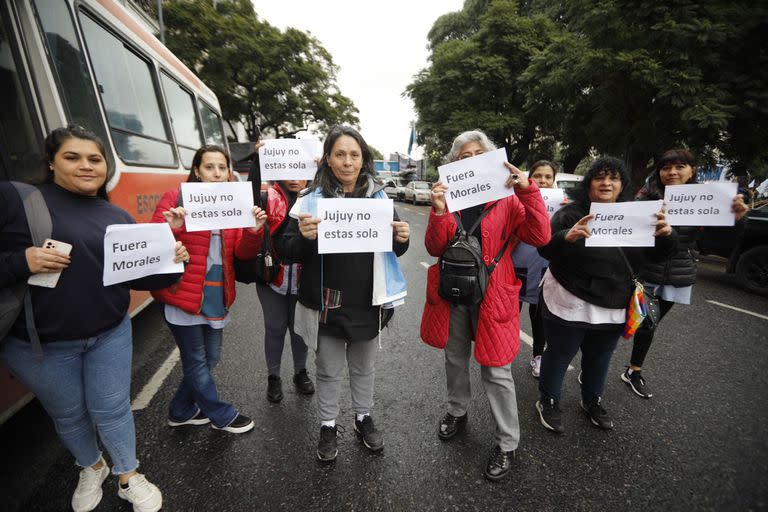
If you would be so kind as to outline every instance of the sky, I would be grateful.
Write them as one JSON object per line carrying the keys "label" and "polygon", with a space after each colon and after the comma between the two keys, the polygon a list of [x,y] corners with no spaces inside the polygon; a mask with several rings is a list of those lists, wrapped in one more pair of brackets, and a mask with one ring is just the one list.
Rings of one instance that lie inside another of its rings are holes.
{"label": "sky", "polygon": [[338,67],[337,83],[342,94],[350,98],[359,110],[360,131],[367,142],[388,157],[391,152],[407,153],[411,121],[417,120],[411,100],[400,96],[416,74],[428,65],[427,35],[435,20],[444,13],[461,10],[464,0],[251,0],[259,18],[283,30],[288,26],[309,32],[329,51]]}

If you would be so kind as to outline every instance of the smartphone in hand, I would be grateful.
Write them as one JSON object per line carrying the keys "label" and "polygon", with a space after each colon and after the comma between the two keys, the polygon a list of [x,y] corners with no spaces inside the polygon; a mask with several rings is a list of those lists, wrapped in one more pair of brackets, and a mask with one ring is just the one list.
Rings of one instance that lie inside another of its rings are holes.
{"label": "smartphone in hand", "polygon": [[[49,288],[55,288],[62,272],[57,272],[55,273],[39,273],[31,275],[28,279],[28,285],[39,286]],[[72,245],[62,242],[50,239],[46,239],[43,244],[43,248],[53,249],[66,255],[69,255],[72,249]]]}

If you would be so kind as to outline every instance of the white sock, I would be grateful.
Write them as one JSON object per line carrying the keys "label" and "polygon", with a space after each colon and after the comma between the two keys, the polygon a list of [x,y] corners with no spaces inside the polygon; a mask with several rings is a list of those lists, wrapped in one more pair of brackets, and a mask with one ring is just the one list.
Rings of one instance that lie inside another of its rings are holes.
{"label": "white sock", "polygon": [[359,422],[363,421],[363,420],[365,417],[370,415],[369,413],[365,413],[363,414],[356,414],[356,420]]}
{"label": "white sock", "polygon": [[335,427],[336,423],[335,419],[333,420],[327,420],[321,421],[321,427],[324,426]]}

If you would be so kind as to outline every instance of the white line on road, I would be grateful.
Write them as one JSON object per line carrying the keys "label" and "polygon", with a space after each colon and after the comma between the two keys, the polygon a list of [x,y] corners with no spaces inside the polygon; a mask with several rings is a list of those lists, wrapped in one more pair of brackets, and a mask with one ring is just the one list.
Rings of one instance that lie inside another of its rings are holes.
{"label": "white line on road", "polygon": [[767,316],[733,306],[715,301],[710,300],[706,300],[706,302],[726,308],[741,312],[747,314],[766,320],[768,320],[768,316]]}
{"label": "white line on road", "polygon": [[164,381],[173,369],[180,358],[179,350],[177,346],[171,353],[165,361],[146,384],[133,402],[131,408],[133,411],[145,409],[162,385]]}

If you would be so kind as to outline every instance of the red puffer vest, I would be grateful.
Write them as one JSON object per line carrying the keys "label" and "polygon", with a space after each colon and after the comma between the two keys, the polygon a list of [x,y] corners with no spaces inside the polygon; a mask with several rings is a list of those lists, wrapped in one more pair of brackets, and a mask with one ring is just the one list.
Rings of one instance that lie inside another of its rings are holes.
{"label": "red puffer vest", "polygon": [[[190,259],[180,280],[170,287],[150,292],[157,301],[175,306],[189,313],[196,314],[201,310],[203,295],[203,288],[207,267],[207,259],[210,243],[211,231],[188,232],[184,227],[172,230],[176,240],[182,242],[190,254]],[[222,234],[222,260],[224,276],[224,288],[225,306],[228,310],[236,298],[233,261],[233,256],[243,259],[253,258],[257,253],[256,235],[249,229],[223,229]],[[162,223],[166,222],[163,212],[176,207],[180,190],[176,188],[165,193],[158,204],[152,218],[152,222]]]}
{"label": "red puffer vest", "polygon": [[[504,366],[513,360],[519,352],[519,315],[518,294],[521,283],[516,277],[510,255],[514,244],[509,244],[490,277],[485,297],[479,306],[477,330],[475,334],[474,357],[483,366]],[[549,220],[544,202],[535,183],[529,180],[530,186],[498,201],[496,205],[484,218],[476,234],[482,237],[482,253],[485,264],[489,265],[499,252],[507,239],[513,242],[517,239],[536,247],[547,245],[551,236]],[[428,270],[426,300],[421,323],[421,336],[424,342],[438,348],[445,348],[448,339],[451,308],[450,303],[441,298],[438,292],[439,276],[439,265],[434,263]],[[433,256],[439,257],[455,234],[457,226],[452,214],[438,215],[432,209],[426,230],[425,243],[428,252]]]}

